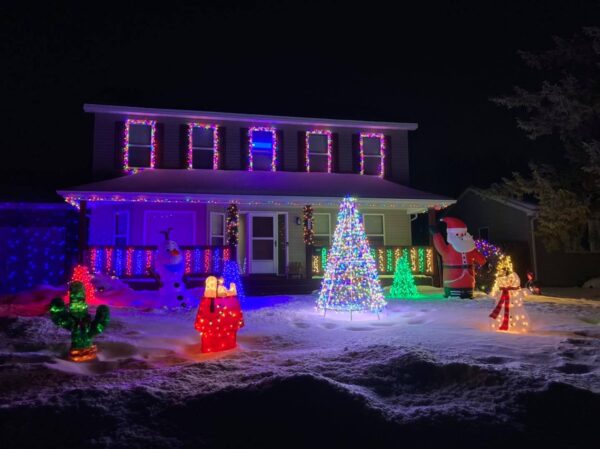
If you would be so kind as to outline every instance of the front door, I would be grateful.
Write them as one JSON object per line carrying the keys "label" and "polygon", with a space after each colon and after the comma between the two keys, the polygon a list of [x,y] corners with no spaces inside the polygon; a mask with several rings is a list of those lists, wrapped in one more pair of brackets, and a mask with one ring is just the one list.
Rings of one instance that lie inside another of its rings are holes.
{"label": "front door", "polygon": [[277,239],[276,226],[277,222],[275,213],[263,212],[257,212],[255,213],[249,213],[249,232],[250,240],[249,244],[250,260],[250,273],[267,273],[272,274],[277,272]]}

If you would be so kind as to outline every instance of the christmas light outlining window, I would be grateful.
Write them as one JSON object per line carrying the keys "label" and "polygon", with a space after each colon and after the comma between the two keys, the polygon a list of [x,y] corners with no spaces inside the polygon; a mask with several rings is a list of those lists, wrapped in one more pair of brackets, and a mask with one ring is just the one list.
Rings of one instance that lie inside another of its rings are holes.
{"label": "christmas light outlining window", "polygon": [[[248,131],[249,144],[248,153],[248,171],[263,170],[277,171],[277,157],[278,145],[276,129],[271,127],[251,127]],[[264,165],[260,162],[265,162],[268,161],[270,162]]]}
{"label": "christmas light outlining window", "polygon": [[[142,120],[128,119],[125,124],[125,128],[123,150],[123,170],[135,172],[140,169],[148,168],[153,169],[156,164],[156,121],[152,120]],[[131,159],[138,162],[132,163]],[[147,159],[140,163],[142,159]],[[148,154],[146,158],[146,150]]]}
{"label": "christmas light outlining window", "polygon": [[[219,151],[219,129],[217,125],[212,124],[188,123],[188,142],[187,169],[200,168],[210,168],[217,170],[219,167],[220,156]],[[202,165],[201,156],[208,153],[209,163]],[[208,137],[212,138],[210,142],[202,141]],[[202,135],[203,131],[210,134]],[[194,155],[196,155],[196,160],[194,160]],[[193,138],[196,133],[196,139]]]}
{"label": "christmas light outlining window", "polygon": [[[385,173],[385,138],[384,134],[378,133],[360,133],[359,151],[360,155],[360,175],[369,174],[375,174],[381,177],[383,177]],[[366,171],[370,171],[366,165],[370,165],[370,161],[376,161],[378,158],[379,163],[375,173],[366,173]],[[367,144],[376,139],[379,141],[379,149],[378,153],[371,150]]]}
{"label": "christmas light outlining window", "polygon": [[[311,131],[306,131],[305,144],[306,149],[305,160],[306,171],[311,172],[311,158],[314,158],[315,166],[317,161],[318,160],[325,160],[325,164],[322,164],[327,168],[324,170],[317,170],[313,168],[313,171],[326,171],[327,173],[331,173],[332,165],[332,133],[328,130],[315,130]],[[314,149],[311,153],[311,139],[315,145],[315,139],[324,138],[326,139],[325,151],[317,151]]]}

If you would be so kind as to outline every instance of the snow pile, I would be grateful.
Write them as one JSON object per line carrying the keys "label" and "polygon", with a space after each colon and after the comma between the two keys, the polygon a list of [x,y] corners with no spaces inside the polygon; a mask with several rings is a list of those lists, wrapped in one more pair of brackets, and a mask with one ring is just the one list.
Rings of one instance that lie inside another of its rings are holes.
{"label": "snow pile", "polygon": [[[528,336],[490,332],[488,315],[495,302],[488,298],[449,301],[430,291],[417,300],[392,302],[378,319],[352,321],[323,316],[314,310],[314,296],[248,297],[243,303],[246,325],[239,334],[240,349],[209,355],[199,353],[199,338],[192,325],[196,310],[169,311],[159,308],[113,308],[113,319],[105,334],[98,338],[99,361],[78,365],[62,359],[68,348],[68,333],[54,327],[46,317],[0,319],[0,447],[145,447],[416,447],[420,448],[585,447],[586,438],[595,437],[595,421],[600,411],[600,302],[535,297],[527,303],[534,329]],[[127,293],[146,305],[158,304],[157,292]]]}

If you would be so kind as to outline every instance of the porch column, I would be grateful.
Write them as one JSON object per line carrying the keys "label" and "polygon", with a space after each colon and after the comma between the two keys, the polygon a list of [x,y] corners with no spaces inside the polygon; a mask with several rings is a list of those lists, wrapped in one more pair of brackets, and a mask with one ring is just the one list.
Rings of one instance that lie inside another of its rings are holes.
{"label": "porch column", "polygon": [[[433,287],[441,287],[440,276],[440,265],[439,256],[435,250],[433,249],[434,255],[432,281]],[[437,214],[435,208],[428,208],[428,226],[436,226],[437,222]],[[428,231],[429,237],[429,246],[433,247],[433,237]]]}
{"label": "porch column", "polygon": [[87,201],[83,200],[80,203],[79,212],[78,235],[78,263],[83,265],[84,261],[84,253],[87,249],[88,244],[87,231]]}

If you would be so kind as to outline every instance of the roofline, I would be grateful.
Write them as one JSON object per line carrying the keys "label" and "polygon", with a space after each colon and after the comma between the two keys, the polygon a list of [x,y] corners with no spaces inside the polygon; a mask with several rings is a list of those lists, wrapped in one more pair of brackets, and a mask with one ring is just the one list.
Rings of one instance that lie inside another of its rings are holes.
{"label": "roofline", "polygon": [[458,202],[466,193],[470,191],[482,197],[498,202],[502,204],[524,212],[529,216],[536,215],[538,210],[537,206],[523,202],[517,202],[517,200],[505,199],[488,193],[482,190],[473,187],[469,187],[463,191],[456,201]]}
{"label": "roofline", "polygon": [[[127,192],[117,192],[99,193],[87,191],[79,191],[61,190],[57,192],[71,204],[82,201],[99,202],[114,202],[118,203],[127,202],[172,203],[202,203],[228,205],[232,202],[245,205],[296,206],[301,207],[307,204],[323,207],[338,207],[343,197],[286,196],[254,195],[224,194],[206,194]],[[432,207],[444,208],[456,202],[451,199],[407,199],[385,198],[356,198],[360,207],[377,208],[407,209],[407,213],[421,213]]]}
{"label": "roofline", "polygon": [[90,113],[124,114],[151,117],[173,117],[197,120],[230,121],[246,121],[263,124],[283,124],[317,126],[325,126],[355,128],[366,128],[396,130],[408,130],[412,131],[418,129],[418,123],[412,123],[368,121],[345,120],[321,118],[297,117],[266,115],[186,110],[120,106],[112,105],[90,104],[85,103],[83,107],[84,111]]}

